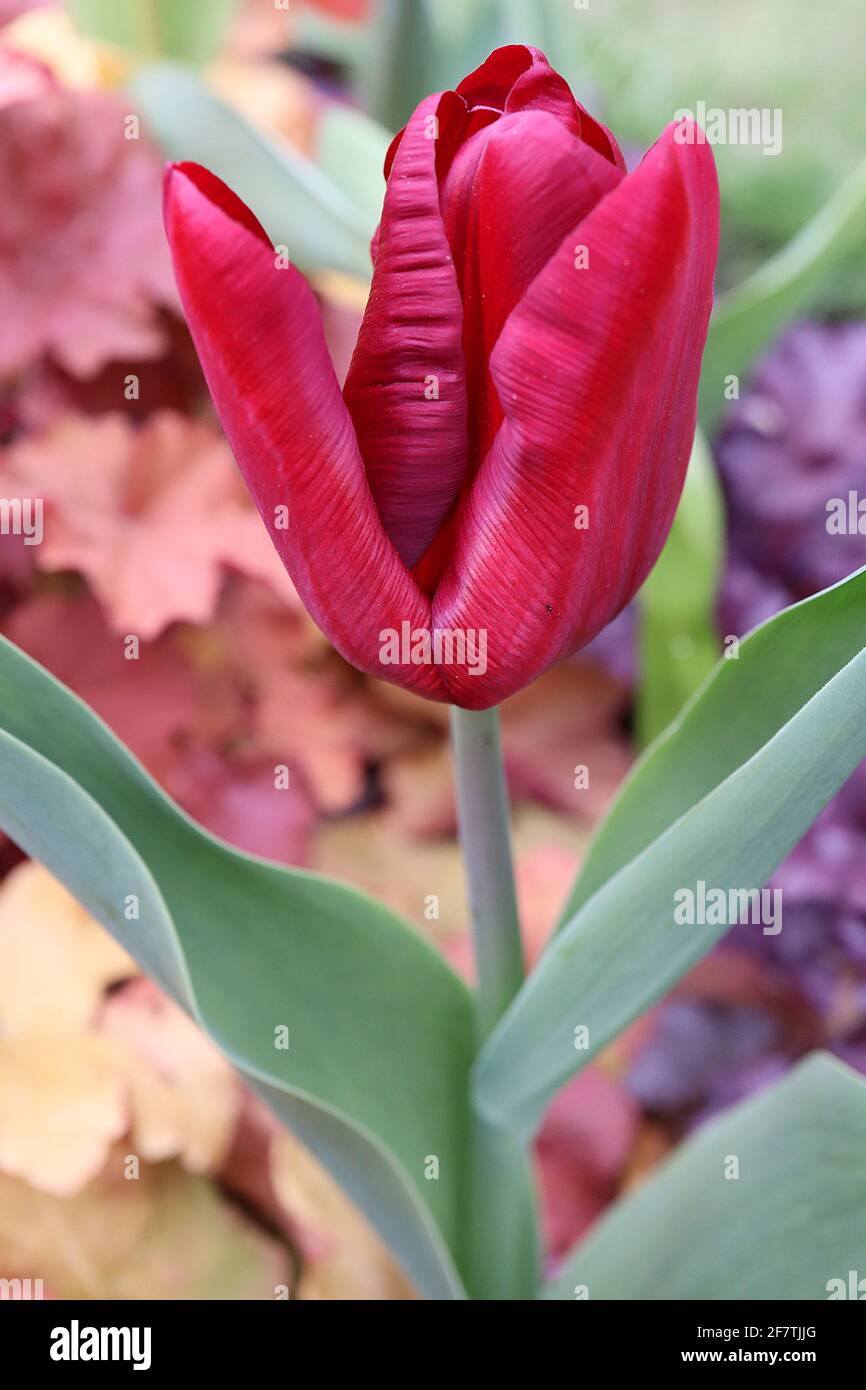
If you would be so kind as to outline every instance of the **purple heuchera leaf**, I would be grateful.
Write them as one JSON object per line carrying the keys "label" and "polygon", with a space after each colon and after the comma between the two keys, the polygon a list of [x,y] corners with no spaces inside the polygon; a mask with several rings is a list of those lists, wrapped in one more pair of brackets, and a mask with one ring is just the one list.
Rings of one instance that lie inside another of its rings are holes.
{"label": "purple heuchera leaf", "polygon": [[[742,616],[751,622],[762,580],[768,590],[764,600],[793,602],[836,582],[866,563],[866,534],[840,535],[827,532],[828,500],[847,497],[850,491],[866,492],[866,324],[824,325],[804,323],[789,331],[755,369],[750,390],[730,410],[716,452],[728,504],[733,564],[725,595],[733,610],[727,631],[747,630],[736,624],[737,597],[748,612]],[[755,582],[750,588],[742,576],[742,566],[752,569]]]}
{"label": "purple heuchera leaf", "polygon": [[774,1019],[757,1009],[714,1003],[675,999],[666,1006],[653,1043],[638,1056],[628,1074],[628,1089],[648,1110],[666,1112],[692,1106],[704,1099],[731,1069],[759,1058],[777,1040],[778,1028]]}

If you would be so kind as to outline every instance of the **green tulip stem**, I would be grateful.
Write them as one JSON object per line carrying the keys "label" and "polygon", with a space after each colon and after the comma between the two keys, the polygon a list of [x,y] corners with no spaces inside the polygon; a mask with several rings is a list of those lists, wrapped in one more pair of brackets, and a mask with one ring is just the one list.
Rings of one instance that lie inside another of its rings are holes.
{"label": "green tulip stem", "polygon": [[489,1035],[520,987],[524,977],[522,949],[511,856],[509,806],[502,759],[498,711],[495,707],[481,712],[452,707],[451,724],[455,765],[459,832],[465,860],[469,892],[477,978],[477,1007],[479,1043]]}
{"label": "green tulip stem", "polygon": [[[476,1012],[479,1048],[493,1029],[523,983],[524,968],[512,864],[508,797],[502,761],[498,710],[470,711],[454,707],[451,713],[459,830],[467,874],[477,977]],[[525,1300],[536,1297],[539,1262],[536,1209],[529,1160],[520,1143],[507,1133],[493,1128],[476,1112],[472,1121],[469,1195],[463,1217],[466,1244],[464,1274],[472,1299]]]}

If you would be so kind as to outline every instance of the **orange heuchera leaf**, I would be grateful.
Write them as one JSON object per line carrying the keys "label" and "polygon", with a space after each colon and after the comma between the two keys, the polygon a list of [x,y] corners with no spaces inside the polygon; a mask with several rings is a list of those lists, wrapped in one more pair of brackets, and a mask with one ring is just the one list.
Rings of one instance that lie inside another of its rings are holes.
{"label": "orange heuchera leaf", "polygon": [[124,1149],[114,1149],[103,1173],[83,1191],[67,1199],[52,1198],[15,1179],[0,1175],[0,1275],[40,1271],[46,1289],[59,1298],[132,1300],[159,1297],[169,1299],[273,1300],[276,1289],[291,1282],[290,1257],[283,1246],[222,1198],[211,1181],[188,1173],[175,1164],[143,1165],[138,1179],[130,1182],[124,1175]]}
{"label": "orange heuchera leaf", "polygon": [[24,863],[11,872],[0,887],[0,1035],[4,1037],[47,1029],[76,1031],[85,1028],[94,1018],[107,986],[138,973],[134,962],[45,869],[34,863]]}
{"label": "orange heuchera leaf", "polygon": [[189,1018],[150,981],[138,978],[107,998],[100,1019],[100,1031],[126,1050],[137,1064],[130,1073],[133,1150],[151,1160],[178,1156],[191,1172],[212,1172],[224,1159],[237,1122],[240,1104],[240,1085],[229,1064]]}
{"label": "orange heuchera leaf", "polygon": [[39,1031],[0,1039],[0,1172],[25,1179],[40,1190],[64,1197],[77,1192],[101,1171],[111,1144],[128,1129],[128,1116],[124,1086],[111,1043],[86,1033]]}
{"label": "orange heuchera leaf", "polygon": [[213,616],[227,567],[271,583],[291,603],[294,589],[268,543],[233,468],[227,444],[214,429],[170,411],[160,411],[137,429],[118,413],[96,420],[72,415],[59,420],[41,435],[12,445],[0,464],[0,478],[6,494],[41,498],[46,506],[44,541],[36,548],[38,565],[45,570],[78,570],[86,577],[116,632],[150,641],[175,620],[204,623]]}

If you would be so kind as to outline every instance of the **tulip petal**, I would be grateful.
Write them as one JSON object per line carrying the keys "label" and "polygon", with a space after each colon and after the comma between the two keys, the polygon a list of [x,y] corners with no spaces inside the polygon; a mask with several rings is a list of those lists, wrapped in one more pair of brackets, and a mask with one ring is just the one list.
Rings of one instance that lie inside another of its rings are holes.
{"label": "tulip petal", "polygon": [[458,273],[464,310],[463,339],[468,383],[470,451],[475,470],[486,455],[502,419],[499,398],[489,378],[489,358],[504,323],[526,289],[558,247],[566,233],[584,219],[599,200],[614,188],[623,175],[545,109],[504,116],[460,147],[442,187],[443,217]]}
{"label": "tulip petal", "polygon": [[545,56],[538,50],[522,44],[503,45],[494,50],[482,64],[460,82],[455,91],[466,101],[470,110],[479,107],[488,107],[503,111],[511,89],[521,76],[536,64],[542,64],[551,72]]}
{"label": "tulip petal", "polygon": [[533,49],[533,64],[518,78],[508,95],[504,109],[506,115],[519,111],[544,110],[555,116],[558,121],[621,171],[625,170],[624,158],[612,133],[589,113],[574,97],[565,79],[550,67],[544,55]]}
{"label": "tulip petal", "polygon": [[467,464],[466,382],[462,343],[462,307],[451,251],[441,218],[437,172],[466,127],[466,105],[452,93],[423,100],[405,129],[390,171],[379,232],[371,293],[343,394],[353,420],[370,487],[384,528],[406,565],[411,567],[423,554],[458,495]]}
{"label": "tulip petal", "polygon": [[622,172],[626,172],[626,162],[621,150],[612,132],[604,125],[590,114],[578,101],[577,104],[580,113],[581,137],[585,143],[608,159]]}
{"label": "tulip petal", "polygon": [[[491,371],[506,417],[467,501],[450,564],[435,594],[433,608],[435,626],[488,632],[488,672],[482,680],[455,666],[443,672],[457,703],[479,708],[497,702],[588,641],[630,600],[656,560],[670,526],[682,486],[695,427],[697,382],[710,313],[718,237],[718,189],[711,149],[693,142],[695,127],[670,126],[639,167],[599,203],[580,226],[578,240],[587,248],[587,268],[576,269],[573,234],[568,235],[509,317],[493,352]],[[580,526],[582,505],[588,508],[588,528]]]}
{"label": "tulip petal", "polygon": [[[312,292],[297,269],[278,267],[270,240],[251,212],[221,181],[198,165],[171,166],[166,179],[165,218],[180,295],[211,394],[239,465],[279,553],[311,615],[341,653],[361,670],[383,676],[378,660],[382,630],[429,626],[430,607],[383,532],[367,483],[351,419],[340,394]],[[438,700],[446,696],[435,668],[408,665],[388,668],[388,678]]]}
{"label": "tulip petal", "polygon": [[625,170],[625,163],[617,142],[610,131],[593,117],[574,97],[565,79],[552,68],[542,50],[526,45],[508,45],[495,50],[481,66],[463,80],[456,89],[471,108],[488,106],[507,114],[530,109],[548,110],[559,122],[621,170]]}

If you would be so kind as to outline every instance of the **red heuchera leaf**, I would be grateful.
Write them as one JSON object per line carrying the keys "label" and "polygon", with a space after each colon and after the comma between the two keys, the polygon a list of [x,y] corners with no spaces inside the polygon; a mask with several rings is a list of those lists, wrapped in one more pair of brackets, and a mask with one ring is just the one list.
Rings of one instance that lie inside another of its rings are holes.
{"label": "red heuchera leaf", "polygon": [[405,750],[415,737],[414,726],[400,711],[381,707],[372,688],[333,653],[302,609],[291,613],[273,593],[261,585],[245,584],[230,588],[217,621],[206,638],[210,662],[218,660],[250,701],[249,750],[259,760],[287,765],[320,812],[342,813],[360,801],[367,791],[370,766]]}
{"label": "red heuchera leaf", "polygon": [[196,673],[177,645],[168,639],[154,645],[142,644],[138,661],[125,660],[122,640],[109,634],[97,603],[88,595],[45,594],[17,605],[3,624],[2,633],[69,686],[108,723],[154,775],[159,776],[169,748],[188,738],[195,726],[198,695]]}
{"label": "red heuchera leaf", "polygon": [[307,860],[309,837],[313,827],[313,812],[304,795],[290,777],[288,786],[276,786],[275,763],[245,763],[235,760],[227,761],[205,748],[189,749],[178,762],[170,779],[171,792],[200,824],[239,849],[276,861],[298,865]]}
{"label": "red heuchera leaf", "polygon": [[23,535],[3,535],[0,547],[0,602],[6,596],[3,592],[4,587],[17,594],[24,591],[32,579],[35,565],[35,551]]}
{"label": "red heuchera leaf", "polygon": [[159,220],[161,167],[158,158],[142,138],[126,139],[124,123],[130,112],[116,99],[92,92],[75,92],[62,88],[44,68],[19,55],[5,54],[0,61],[0,185],[8,192],[0,204],[0,375],[18,372],[45,351],[74,375],[91,376],[113,357],[157,357],[166,344],[155,306],[176,307],[176,295]]}
{"label": "red heuchera leaf", "polygon": [[203,623],[213,616],[227,566],[268,582],[291,604],[295,592],[272,552],[237,477],[227,445],[215,430],[170,411],[158,412],[138,429],[118,413],[98,419],[70,416],[59,420],[41,435],[12,445],[0,461],[0,479],[6,495],[24,495],[45,500],[45,540],[36,548],[38,567],[51,571],[70,569],[84,573],[116,632],[151,640],[175,620]]}
{"label": "red heuchera leaf", "polygon": [[249,717],[242,691],[234,688],[231,671],[197,670],[193,656],[173,634],[140,646],[138,660],[126,660],[123,640],[109,633],[95,601],[91,597],[49,594],[18,605],[3,626],[3,633],[67,684],[102,717],[168,791],[201,824],[239,848],[291,864],[306,862],[313,819],[301,778],[292,775],[287,789],[275,785],[275,758],[265,759],[250,738]]}
{"label": "red heuchera leaf", "polygon": [[594,824],[628,771],[632,756],[618,721],[628,701],[624,687],[611,677],[591,666],[564,663],[506,702],[502,711],[502,733],[506,768],[513,797],[539,801]]}
{"label": "red heuchera leaf", "polygon": [[[157,359],[131,358],[113,360],[92,377],[85,379],[73,376],[48,357],[41,358],[19,377],[5,394],[3,406],[8,424],[7,433],[42,431],[59,416],[75,413],[98,415],[118,410],[118,402],[123,402],[123,413],[131,421],[142,421],[155,410],[170,409],[186,414],[196,414],[205,398],[204,382],[192,342],[182,321],[165,313],[162,317],[167,341],[167,351]],[[129,376],[137,377],[138,395],[128,399]]]}
{"label": "red heuchera leaf", "polygon": [[542,1205],[546,1250],[553,1259],[566,1253],[594,1221],[615,1194],[638,1133],[639,1111],[625,1089],[598,1065],[590,1065],[560,1093],[547,1112],[535,1149],[541,1185]]}

